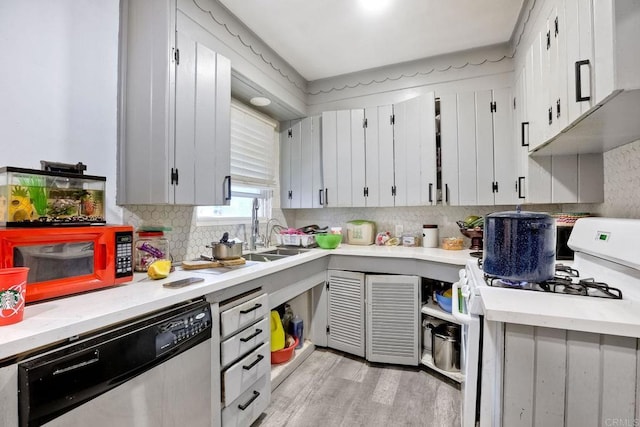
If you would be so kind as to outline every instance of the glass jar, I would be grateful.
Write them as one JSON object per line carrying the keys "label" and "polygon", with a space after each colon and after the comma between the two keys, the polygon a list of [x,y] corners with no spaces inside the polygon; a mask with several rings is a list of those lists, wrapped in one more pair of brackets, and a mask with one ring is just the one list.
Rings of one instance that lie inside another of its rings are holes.
{"label": "glass jar", "polygon": [[169,250],[169,243],[162,231],[137,231],[138,236],[134,246],[134,254],[135,260],[134,269],[138,272],[146,272],[150,264],[159,259],[170,259]]}

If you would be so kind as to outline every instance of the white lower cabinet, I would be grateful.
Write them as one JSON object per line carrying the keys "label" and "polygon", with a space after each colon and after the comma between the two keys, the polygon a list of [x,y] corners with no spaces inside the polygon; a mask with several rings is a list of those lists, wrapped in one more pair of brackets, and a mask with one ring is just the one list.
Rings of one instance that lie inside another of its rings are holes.
{"label": "white lower cabinet", "polygon": [[270,378],[271,361],[270,354],[269,306],[267,295],[258,291],[245,296],[220,303],[220,396],[222,411],[222,426],[248,426],[255,421],[269,404],[271,387]]}
{"label": "white lower cabinet", "polygon": [[237,427],[246,427],[251,425],[269,405],[271,385],[270,382],[270,375],[266,374],[261,377],[254,383],[249,386],[241,395],[222,410],[222,425],[226,427],[228,426]]}
{"label": "white lower cabinet", "polygon": [[366,359],[373,362],[393,363],[418,366],[420,358],[419,350],[420,310],[420,278],[416,276],[382,275],[366,275]]}
{"label": "white lower cabinet", "polygon": [[368,361],[411,365],[418,366],[420,358],[419,324],[420,316],[420,278],[416,276],[392,275],[368,275],[358,272],[329,270],[326,290],[327,294],[327,346],[356,356],[365,357]]}

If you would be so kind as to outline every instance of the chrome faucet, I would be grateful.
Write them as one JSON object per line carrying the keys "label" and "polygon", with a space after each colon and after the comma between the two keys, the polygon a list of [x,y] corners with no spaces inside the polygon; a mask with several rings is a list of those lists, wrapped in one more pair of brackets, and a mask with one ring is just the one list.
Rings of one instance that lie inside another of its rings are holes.
{"label": "chrome faucet", "polygon": [[259,222],[258,217],[259,203],[257,198],[254,198],[252,207],[251,228],[251,233],[249,246],[249,250],[253,251],[257,249],[256,248],[259,236]]}

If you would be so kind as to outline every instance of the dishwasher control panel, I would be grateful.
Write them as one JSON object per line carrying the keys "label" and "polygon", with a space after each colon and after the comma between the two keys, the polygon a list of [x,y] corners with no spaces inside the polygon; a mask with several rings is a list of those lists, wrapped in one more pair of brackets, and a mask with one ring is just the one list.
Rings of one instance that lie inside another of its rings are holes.
{"label": "dishwasher control panel", "polygon": [[160,355],[168,351],[183,342],[194,338],[205,333],[209,333],[212,323],[211,311],[209,305],[205,305],[167,320],[157,325],[156,344],[156,355]]}

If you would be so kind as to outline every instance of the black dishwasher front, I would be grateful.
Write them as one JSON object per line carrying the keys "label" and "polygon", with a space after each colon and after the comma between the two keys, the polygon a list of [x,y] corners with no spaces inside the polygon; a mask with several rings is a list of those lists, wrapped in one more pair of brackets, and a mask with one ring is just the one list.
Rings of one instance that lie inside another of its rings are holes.
{"label": "black dishwasher front", "polygon": [[209,304],[201,299],[136,319],[130,323],[111,328],[91,337],[77,341],[19,364],[18,369],[19,391],[19,426],[39,426],[87,402],[175,357],[212,337],[212,320]]}

